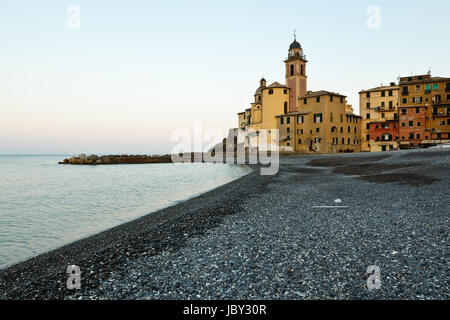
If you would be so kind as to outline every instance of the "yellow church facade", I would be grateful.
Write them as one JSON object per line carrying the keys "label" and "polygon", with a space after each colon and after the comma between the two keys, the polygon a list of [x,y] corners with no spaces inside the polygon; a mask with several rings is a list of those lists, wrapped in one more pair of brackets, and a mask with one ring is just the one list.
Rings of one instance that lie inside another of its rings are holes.
{"label": "yellow church facade", "polygon": [[278,136],[276,136],[276,147],[281,151],[310,153],[360,152],[361,117],[353,114],[353,109],[347,104],[346,96],[323,90],[314,92],[307,89],[307,75],[306,71],[307,61],[300,44],[295,40],[289,47],[288,56],[285,62],[285,84],[274,82],[268,86],[264,78],[260,80],[260,84],[254,95],[254,101],[248,109],[238,114],[238,129],[247,132],[251,131],[257,134],[244,142],[250,147],[256,146],[260,142],[259,133],[264,129],[267,134],[267,143],[273,143],[273,130],[278,130]]}

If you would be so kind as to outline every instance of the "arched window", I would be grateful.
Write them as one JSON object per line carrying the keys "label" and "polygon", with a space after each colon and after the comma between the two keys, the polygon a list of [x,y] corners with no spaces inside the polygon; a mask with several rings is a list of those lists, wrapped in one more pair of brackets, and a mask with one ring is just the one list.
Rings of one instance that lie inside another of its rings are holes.
{"label": "arched window", "polygon": [[290,67],[290,74],[291,76],[294,75],[294,67],[293,63]]}
{"label": "arched window", "polygon": [[304,73],[304,67],[305,66],[301,65],[301,74],[303,77]]}
{"label": "arched window", "polygon": [[286,102],[284,102],[284,113],[287,114],[288,112],[288,103]]}

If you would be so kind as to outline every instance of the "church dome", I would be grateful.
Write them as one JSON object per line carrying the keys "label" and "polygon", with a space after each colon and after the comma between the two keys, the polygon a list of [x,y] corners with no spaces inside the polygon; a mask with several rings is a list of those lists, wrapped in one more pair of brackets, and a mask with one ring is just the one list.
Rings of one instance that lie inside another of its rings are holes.
{"label": "church dome", "polygon": [[302,48],[299,42],[295,41],[297,40],[295,38],[294,40],[291,44],[289,48],[289,50],[294,49],[302,49]]}

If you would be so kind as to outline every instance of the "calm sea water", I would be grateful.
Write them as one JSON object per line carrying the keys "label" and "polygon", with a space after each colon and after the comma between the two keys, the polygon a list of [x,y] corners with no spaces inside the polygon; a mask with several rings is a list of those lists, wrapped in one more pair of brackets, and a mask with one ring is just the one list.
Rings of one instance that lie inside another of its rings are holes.
{"label": "calm sea water", "polygon": [[148,164],[97,166],[78,166],[56,165],[64,156],[0,156],[0,269],[31,257],[115,226],[207,191],[238,178],[250,171],[247,167],[222,164]]}

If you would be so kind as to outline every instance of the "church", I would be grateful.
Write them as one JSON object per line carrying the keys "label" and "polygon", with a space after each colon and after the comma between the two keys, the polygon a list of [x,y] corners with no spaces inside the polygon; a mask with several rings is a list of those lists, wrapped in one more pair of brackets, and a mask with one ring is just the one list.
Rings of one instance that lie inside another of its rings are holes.
{"label": "church", "polygon": [[[261,130],[268,130],[268,143],[272,141],[270,136],[272,130],[278,129],[277,146],[279,151],[309,153],[329,153],[360,152],[361,117],[354,114],[351,106],[347,104],[346,96],[325,90],[315,91],[308,91],[307,84],[307,61],[301,45],[296,39],[294,34],[294,40],[289,47],[288,56],[284,62],[285,66],[285,84],[274,82],[268,86],[265,78],[261,79],[250,107],[243,112],[238,113],[238,130],[256,132],[256,137]],[[258,145],[248,138],[245,142],[249,148]]]}

